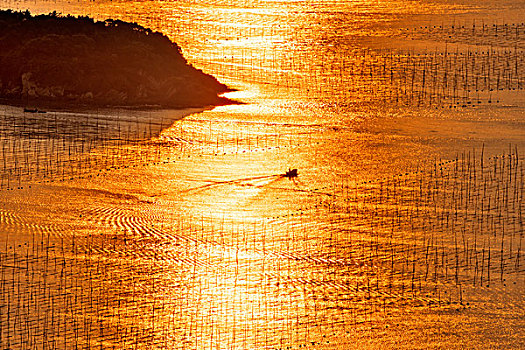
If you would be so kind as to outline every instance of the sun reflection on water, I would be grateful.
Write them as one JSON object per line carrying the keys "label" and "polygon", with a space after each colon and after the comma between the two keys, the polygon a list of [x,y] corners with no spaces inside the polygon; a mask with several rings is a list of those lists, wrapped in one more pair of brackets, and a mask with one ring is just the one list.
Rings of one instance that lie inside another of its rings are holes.
{"label": "sun reflection on water", "polygon": [[[392,348],[426,341],[429,347],[480,348],[498,341],[517,349],[523,340],[523,322],[515,319],[523,310],[523,262],[522,246],[523,188],[523,149],[525,137],[519,100],[511,97],[506,108],[493,107],[494,92],[467,93],[480,82],[485,63],[495,71],[509,63],[518,64],[517,79],[503,74],[482,80],[487,87],[505,78],[505,88],[522,95],[523,67],[517,47],[523,48],[523,27],[515,26],[518,39],[493,27],[468,27],[477,16],[500,19],[499,10],[518,19],[524,8],[515,1],[516,15],[503,6],[492,11],[488,0],[469,5],[463,2],[357,1],[227,1],[208,3],[198,1],[82,2],[0,2],[1,7],[29,7],[36,13],[50,12],[59,4],[65,13],[121,18],[159,30],[180,44],[188,61],[238,90],[223,95],[241,103],[180,114],[168,111],[78,114],[79,119],[92,118],[105,127],[105,139],[94,131],[83,134],[86,141],[59,139],[45,141],[38,174],[31,187],[11,192],[13,174],[2,176],[0,218],[2,256],[2,305],[9,305],[9,312],[0,314],[1,336],[23,349],[53,338],[48,348],[183,349],[281,349]],[[55,160],[70,157],[73,150],[93,144],[66,173]],[[24,113],[6,109],[2,131],[26,121]],[[47,133],[67,116],[59,113],[40,120]],[[444,75],[461,80],[467,89],[442,83]],[[500,53],[481,54],[487,44],[504,45]],[[300,171],[297,179],[281,176],[290,168]],[[137,127],[125,144],[120,135]],[[449,39],[459,41],[456,55],[450,47]],[[8,150],[23,148],[10,138]],[[461,343],[442,334],[461,334]],[[430,52],[429,43],[448,52]]]}

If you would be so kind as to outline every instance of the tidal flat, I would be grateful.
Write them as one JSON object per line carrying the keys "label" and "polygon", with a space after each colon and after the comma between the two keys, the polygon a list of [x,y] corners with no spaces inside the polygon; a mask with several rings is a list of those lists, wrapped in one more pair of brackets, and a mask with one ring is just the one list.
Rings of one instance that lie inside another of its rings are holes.
{"label": "tidal flat", "polygon": [[[132,22],[162,33],[179,45],[187,61],[235,90],[224,96],[243,103],[206,109],[48,109],[44,114],[25,112],[22,107],[0,106],[0,343],[2,349],[513,349],[525,348],[524,293],[524,156],[525,152],[524,93],[525,6],[519,1],[385,1],[182,1],[176,2],[130,1],[0,1],[0,7],[40,14],[53,12]],[[297,169],[297,177],[284,176],[289,169]]]}

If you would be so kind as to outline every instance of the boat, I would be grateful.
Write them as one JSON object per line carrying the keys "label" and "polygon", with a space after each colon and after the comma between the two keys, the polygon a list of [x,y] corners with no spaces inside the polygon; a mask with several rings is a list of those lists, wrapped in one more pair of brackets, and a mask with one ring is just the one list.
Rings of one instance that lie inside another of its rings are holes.
{"label": "boat", "polygon": [[298,170],[296,169],[289,169],[284,175],[284,177],[290,178],[294,178],[298,176]]}
{"label": "boat", "polygon": [[38,108],[26,108],[28,107],[24,108],[24,113],[47,113],[46,111],[37,109]]}

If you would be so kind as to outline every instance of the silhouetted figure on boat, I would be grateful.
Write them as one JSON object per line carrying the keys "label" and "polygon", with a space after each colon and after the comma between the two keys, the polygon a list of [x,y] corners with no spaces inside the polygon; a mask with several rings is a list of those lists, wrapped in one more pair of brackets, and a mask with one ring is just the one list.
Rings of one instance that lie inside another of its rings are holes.
{"label": "silhouetted figure on boat", "polygon": [[296,178],[298,175],[298,170],[296,169],[292,169],[288,168],[290,169],[284,174],[284,177],[291,179],[292,178]]}

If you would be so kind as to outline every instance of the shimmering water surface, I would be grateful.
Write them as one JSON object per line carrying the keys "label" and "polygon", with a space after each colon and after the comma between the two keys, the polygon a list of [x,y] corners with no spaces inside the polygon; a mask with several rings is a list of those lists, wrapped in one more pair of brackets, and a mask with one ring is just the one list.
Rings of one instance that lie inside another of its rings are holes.
{"label": "shimmering water surface", "polygon": [[[203,110],[161,111],[100,110],[56,111],[35,115],[10,106],[1,106],[0,262],[1,266],[0,343],[4,349],[230,349],[525,348],[523,224],[524,167],[525,5],[520,1],[135,1],[0,1],[0,7],[43,13],[56,12],[132,21],[162,32],[180,45],[188,61],[238,90],[227,96],[243,103]],[[291,180],[281,175],[290,168],[298,168],[299,176]]]}

